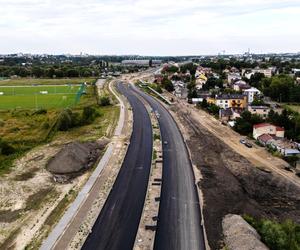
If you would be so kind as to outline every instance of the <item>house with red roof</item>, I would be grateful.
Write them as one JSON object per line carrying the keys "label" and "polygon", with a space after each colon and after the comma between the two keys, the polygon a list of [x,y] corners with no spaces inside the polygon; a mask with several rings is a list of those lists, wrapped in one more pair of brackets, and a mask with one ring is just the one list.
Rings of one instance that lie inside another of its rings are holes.
{"label": "house with red roof", "polygon": [[257,139],[260,136],[264,134],[266,134],[279,138],[284,138],[284,134],[285,132],[284,128],[276,126],[272,124],[268,123],[261,123],[253,126],[253,138]]}

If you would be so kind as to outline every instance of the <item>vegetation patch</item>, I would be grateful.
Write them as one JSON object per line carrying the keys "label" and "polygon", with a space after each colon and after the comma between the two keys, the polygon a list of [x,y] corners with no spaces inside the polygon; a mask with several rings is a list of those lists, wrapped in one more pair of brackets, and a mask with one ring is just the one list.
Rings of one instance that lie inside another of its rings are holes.
{"label": "vegetation patch", "polygon": [[14,179],[14,180],[19,181],[25,181],[30,179],[33,178],[38,170],[38,168],[34,168],[36,169],[31,169],[30,171],[17,175],[16,176]]}
{"label": "vegetation patch", "polygon": [[300,225],[295,223],[290,220],[286,220],[282,223],[266,219],[257,220],[250,216],[246,215],[245,214],[244,218],[250,225],[254,227],[261,237],[263,242],[272,250],[300,250]]}
{"label": "vegetation patch", "polygon": [[27,211],[31,210],[35,210],[39,209],[40,206],[42,202],[45,198],[49,197],[49,196],[54,189],[53,187],[47,187],[49,188],[42,189],[35,193],[29,196],[26,202],[25,210]]}
{"label": "vegetation patch", "polygon": [[7,237],[5,241],[0,245],[0,249],[14,249],[14,245],[15,245],[14,241],[17,236],[20,232],[20,228],[18,228],[16,229],[10,233],[9,237]]}
{"label": "vegetation patch", "polygon": [[10,223],[18,219],[20,215],[20,214],[23,210],[21,209],[17,209],[19,210],[0,210],[0,222],[3,223]]}

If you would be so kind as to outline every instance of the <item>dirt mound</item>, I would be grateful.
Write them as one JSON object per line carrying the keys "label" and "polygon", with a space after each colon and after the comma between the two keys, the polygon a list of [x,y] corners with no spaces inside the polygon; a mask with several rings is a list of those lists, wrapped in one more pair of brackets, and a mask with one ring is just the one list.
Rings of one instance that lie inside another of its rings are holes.
{"label": "dirt mound", "polygon": [[203,211],[207,235],[209,243],[212,249],[218,249],[222,248],[222,220],[225,215],[230,214],[248,214],[256,218],[264,218],[276,219],[280,221],[284,220],[288,218],[300,224],[300,188],[276,173],[267,173],[257,168],[245,158],[234,151],[222,141],[212,134],[198,122],[182,113],[177,111],[183,126],[188,129],[190,138],[186,140],[192,155],[192,161],[200,169],[203,179],[198,183],[204,195],[204,206]]}
{"label": "dirt mound", "polygon": [[100,141],[94,142],[87,142],[83,143],[77,142],[73,142],[66,145],[52,158],[48,162],[46,167],[49,172],[56,175],[69,175],[81,172],[93,166],[96,161],[100,155],[102,149],[104,149],[108,142],[109,141],[105,139]]}
{"label": "dirt mound", "polygon": [[260,237],[256,230],[247,223],[242,217],[238,215],[229,214],[224,217],[222,222],[224,238],[225,239],[226,247],[230,250],[268,250],[268,248],[260,241]]}

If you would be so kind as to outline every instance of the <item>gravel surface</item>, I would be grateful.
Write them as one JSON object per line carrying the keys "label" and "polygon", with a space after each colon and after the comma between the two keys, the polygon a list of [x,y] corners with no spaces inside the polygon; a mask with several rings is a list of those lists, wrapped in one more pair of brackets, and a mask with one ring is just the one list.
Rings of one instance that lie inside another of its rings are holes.
{"label": "gravel surface", "polygon": [[260,237],[256,230],[245,221],[242,217],[238,215],[229,214],[224,217],[222,224],[225,242],[228,250],[268,250],[268,248],[260,241]]}

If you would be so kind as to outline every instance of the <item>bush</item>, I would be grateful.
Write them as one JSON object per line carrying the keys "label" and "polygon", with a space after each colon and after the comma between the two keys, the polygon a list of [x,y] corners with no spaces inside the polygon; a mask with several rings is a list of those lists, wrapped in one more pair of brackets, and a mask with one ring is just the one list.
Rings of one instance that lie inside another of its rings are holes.
{"label": "bush", "polygon": [[50,127],[50,125],[48,121],[46,121],[42,124],[42,128],[45,129],[49,129]]}
{"label": "bush", "polygon": [[34,115],[47,114],[47,110],[45,109],[39,109],[32,114]]}
{"label": "bush", "polygon": [[158,134],[154,134],[154,135],[153,139],[156,140],[160,140],[160,135]]}
{"label": "bush", "polygon": [[100,106],[109,106],[110,104],[110,100],[108,96],[104,96],[100,98]]}
{"label": "bush", "polygon": [[89,124],[93,122],[97,116],[97,112],[96,112],[95,108],[91,107],[87,106],[89,107],[84,107],[82,115],[82,120],[81,118],[82,124]]}
{"label": "bush", "polygon": [[0,154],[5,155],[10,155],[14,153],[15,153],[15,148],[8,144],[9,143],[0,138]]}
{"label": "bush", "polygon": [[256,220],[250,216],[244,216],[244,219],[257,230],[261,237],[263,242],[272,250],[283,250],[281,249],[290,250],[300,250],[300,225],[295,223],[290,220],[287,220],[282,223],[277,222],[265,219],[260,220]]}
{"label": "bush", "polygon": [[66,109],[62,111],[58,118],[57,125],[57,129],[60,131],[65,131],[69,130],[72,126],[72,111],[68,109]]}

